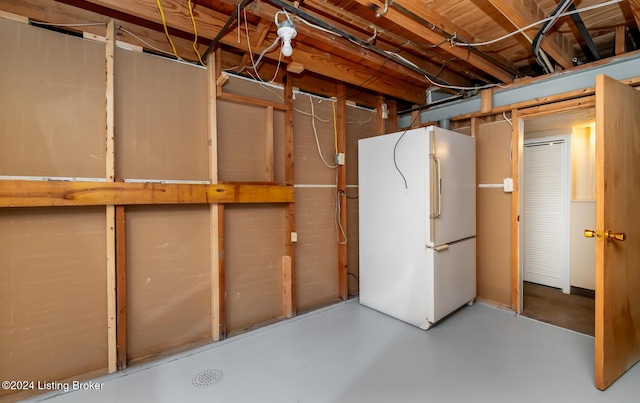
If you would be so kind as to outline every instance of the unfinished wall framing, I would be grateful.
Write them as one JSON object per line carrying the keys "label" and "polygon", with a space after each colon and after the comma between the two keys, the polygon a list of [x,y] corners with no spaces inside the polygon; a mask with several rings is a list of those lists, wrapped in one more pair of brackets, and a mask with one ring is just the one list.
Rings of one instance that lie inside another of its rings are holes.
{"label": "unfinished wall framing", "polygon": [[[282,317],[282,258],[285,248],[285,206],[293,202],[293,191],[275,184],[285,182],[284,107],[258,106],[256,125],[262,128],[261,177],[237,176],[230,185],[213,186],[217,181],[217,154],[208,152],[211,133],[208,116],[216,113],[209,106],[211,73],[205,69],[146,54],[112,48],[107,32],[107,44],[80,39],[0,18],[0,31],[10,46],[3,48],[2,88],[9,89],[0,96],[2,141],[0,164],[2,207],[26,206],[0,210],[2,255],[0,259],[0,374],[3,379],[59,380],[84,379],[115,370],[125,368],[127,360],[137,360],[216,339],[214,303],[221,293],[213,287],[214,246],[226,235],[229,269],[228,290],[240,291],[258,304],[233,304],[226,310],[231,326],[245,327],[269,317]],[[274,292],[268,295],[276,309],[244,317],[236,312],[256,312],[256,306],[263,306],[262,283],[247,279],[236,267],[245,267],[241,252],[255,248],[270,251],[264,258]],[[228,207],[219,224],[222,232],[212,233],[211,212],[217,202],[269,203]],[[120,273],[127,276],[116,295],[115,270],[108,274],[107,265],[121,262]],[[29,57],[46,54],[49,69],[30,68]],[[229,116],[237,118],[247,104],[233,99]],[[125,323],[119,322],[116,353],[116,298],[120,318],[129,318]],[[222,144],[230,136],[222,126]],[[235,182],[260,182],[266,185],[239,184]],[[114,208],[120,221],[116,230]],[[61,177],[64,182],[42,180]],[[12,392],[0,390],[0,398]],[[262,227],[272,230],[266,237]],[[122,202],[139,206],[118,206]],[[27,397],[24,393],[8,399]],[[244,127],[241,136],[252,130]]]}

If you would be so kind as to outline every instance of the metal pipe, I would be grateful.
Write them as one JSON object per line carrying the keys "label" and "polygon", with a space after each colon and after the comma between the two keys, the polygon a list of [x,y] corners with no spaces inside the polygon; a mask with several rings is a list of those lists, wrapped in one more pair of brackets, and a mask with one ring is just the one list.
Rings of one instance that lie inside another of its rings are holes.
{"label": "metal pipe", "polygon": [[253,0],[242,0],[242,2],[236,7],[231,15],[225,24],[214,39],[211,42],[206,50],[202,55],[202,59],[205,60],[208,56],[214,49],[220,40],[226,33],[231,24],[235,21],[238,16],[239,11],[245,7],[248,3]]}

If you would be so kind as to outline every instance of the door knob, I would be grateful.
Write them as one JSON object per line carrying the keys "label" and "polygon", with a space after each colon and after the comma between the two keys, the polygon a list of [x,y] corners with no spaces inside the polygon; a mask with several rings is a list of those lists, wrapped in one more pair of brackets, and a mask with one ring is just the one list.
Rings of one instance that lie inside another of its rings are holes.
{"label": "door knob", "polygon": [[588,238],[592,238],[601,239],[602,237],[602,233],[601,231],[597,231],[586,229],[588,230],[584,230],[584,237]]}
{"label": "door knob", "polygon": [[617,240],[618,241],[625,241],[626,237],[626,234],[624,233],[615,233],[610,230],[607,230],[605,233],[606,239],[609,241]]}

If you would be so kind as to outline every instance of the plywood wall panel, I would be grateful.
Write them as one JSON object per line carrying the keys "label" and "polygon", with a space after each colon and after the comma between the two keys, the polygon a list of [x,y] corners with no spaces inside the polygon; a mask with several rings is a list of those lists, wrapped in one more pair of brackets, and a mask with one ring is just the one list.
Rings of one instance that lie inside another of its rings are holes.
{"label": "plywood wall panel", "polygon": [[285,139],[285,111],[274,110],[274,140],[273,144],[274,150],[274,172],[275,182],[280,183],[284,183],[285,179]]}
{"label": "plywood wall panel", "polygon": [[187,206],[145,206],[127,207],[126,246],[127,263],[128,339],[128,349],[129,359],[136,359],[155,354],[210,337],[211,300],[210,274],[211,270],[210,247],[209,206],[204,205]]}
{"label": "plywood wall panel", "polygon": [[205,69],[147,54],[117,49],[116,58],[116,176],[123,178],[179,180],[208,180],[207,105],[207,74]]}
{"label": "plywood wall panel", "polygon": [[357,185],[358,181],[358,165],[357,161],[358,144],[358,140],[376,135],[376,111],[355,107],[347,107],[347,153],[346,157],[347,169],[347,185]]}
{"label": "plywood wall panel", "polygon": [[[60,380],[107,368],[107,320],[105,211],[103,207],[85,207],[59,208],[0,209],[0,380]],[[9,392],[0,390],[0,397]]]}
{"label": "plywood wall panel", "polygon": [[[485,299],[504,305],[511,306],[511,193],[506,193],[500,188],[479,188],[477,196],[477,278],[478,296]],[[504,178],[511,176],[510,148],[511,140],[511,126],[505,121],[481,125],[476,138],[477,144],[477,176],[479,184],[501,184]]]}
{"label": "plywood wall panel", "polygon": [[0,87],[2,95],[0,99],[0,175],[30,176],[105,177],[104,146],[105,96],[105,49],[103,44],[53,32],[0,18],[0,36],[2,43],[0,50]]}
{"label": "plywood wall panel", "polygon": [[313,112],[316,116],[315,125],[322,154],[327,164],[334,165],[335,159],[335,142],[333,116],[331,101],[303,94],[296,94],[293,107],[297,110],[294,115],[295,181],[300,184],[336,184],[336,169],[327,168],[319,157],[312,123],[310,98],[313,102]]}
{"label": "plywood wall panel", "polygon": [[[267,182],[265,152],[266,135],[265,120],[265,108],[260,106],[245,105],[219,99],[217,103],[218,129],[218,164],[219,180],[230,182],[240,181],[257,182]],[[283,172],[278,174],[283,176]]]}
{"label": "plywood wall panel", "polygon": [[226,205],[225,210],[225,258],[227,326],[228,331],[238,330],[250,325],[281,316],[282,312],[282,257],[285,253],[285,207],[280,205],[262,204],[264,205]]}
{"label": "plywood wall panel", "polygon": [[284,104],[284,92],[282,88],[274,86],[271,84],[264,84],[231,75],[229,75],[229,80],[223,87],[223,92],[236,95],[282,104]]}
{"label": "plywood wall panel", "polygon": [[335,188],[299,188],[295,189],[296,207],[295,217],[298,240],[296,248],[296,279],[297,301],[300,311],[334,300],[338,298],[338,247],[334,223],[335,195]]}

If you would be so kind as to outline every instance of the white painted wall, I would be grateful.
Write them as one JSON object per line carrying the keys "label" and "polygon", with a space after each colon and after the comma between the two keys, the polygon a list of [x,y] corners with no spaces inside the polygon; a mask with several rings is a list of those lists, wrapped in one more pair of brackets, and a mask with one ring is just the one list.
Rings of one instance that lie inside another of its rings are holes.
{"label": "white painted wall", "polygon": [[595,201],[571,201],[571,208],[570,241],[570,282],[571,286],[595,290],[595,239],[591,238],[585,238],[583,234],[585,229],[595,229]]}

